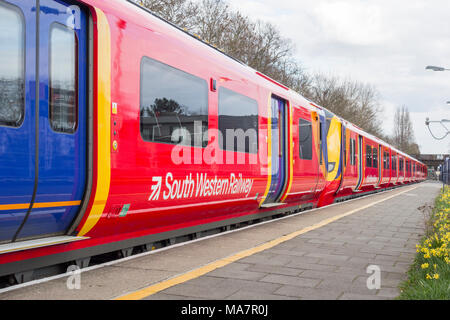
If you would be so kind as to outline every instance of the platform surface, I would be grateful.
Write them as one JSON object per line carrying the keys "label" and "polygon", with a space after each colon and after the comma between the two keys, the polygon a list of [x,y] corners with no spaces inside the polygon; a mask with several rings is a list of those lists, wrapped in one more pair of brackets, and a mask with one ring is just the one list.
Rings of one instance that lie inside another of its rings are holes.
{"label": "platform surface", "polygon": [[[67,284],[71,281],[67,276],[9,291],[0,291],[0,299],[219,299],[249,300],[272,299],[392,299],[399,295],[398,284],[406,277],[406,273],[415,256],[415,246],[423,235],[425,219],[420,207],[432,204],[440,189],[440,184],[428,182],[401,188],[338,204],[278,220],[161,251],[123,260],[109,265],[90,268],[80,274],[80,289],[70,289]],[[367,289],[367,279],[374,273],[368,273],[368,266],[378,267],[381,272],[381,289]]]}

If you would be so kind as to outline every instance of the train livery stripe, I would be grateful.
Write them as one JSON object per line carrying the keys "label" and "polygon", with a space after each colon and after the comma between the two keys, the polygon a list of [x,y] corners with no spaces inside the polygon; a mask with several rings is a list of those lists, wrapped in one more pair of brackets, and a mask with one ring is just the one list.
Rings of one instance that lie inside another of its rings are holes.
{"label": "train livery stripe", "polygon": [[110,136],[111,106],[111,37],[109,24],[105,14],[100,10],[95,8],[97,19],[97,46],[97,63],[98,67],[97,74],[98,87],[97,108],[97,177],[97,182],[94,202],[87,218],[78,236],[83,236],[91,230],[98,222],[104,210],[109,193],[111,173],[111,157],[110,150],[111,140]]}
{"label": "train livery stripe", "polygon": [[272,142],[271,129],[272,123],[271,102],[272,97],[273,96],[269,95],[268,104],[267,128],[267,148],[268,152],[267,157],[268,161],[267,165],[268,175],[268,179],[266,189],[264,195],[261,200],[260,202],[260,206],[262,206],[267,197],[270,190],[272,177]]}
{"label": "train livery stripe", "polygon": [[291,104],[289,102],[288,109],[289,113],[288,126],[288,142],[287,146],[288,158],[288,165],[289,167],[287,180],[288,178],[288,183],[287,187],[283,196],[281,197],[280,202],[282,202],[286,199],[290,192],[292,186],[293,178],[293,151],[294,146],[293,141],[293,135],[292,131],[293,127],[293,112]]}
{"label": "train livery stripe", "polygon": [[[33,208],[51,208],[56,207],[73,206],[77,206],[81,204],[81,201],[67,201],[63,202],[56,202],[38,203],[34,203],[32,207]],[[30,205],[30,203],[25,203],[21,204],[12,204],[0,205],[0,211],[10,210],[27,209]]]}

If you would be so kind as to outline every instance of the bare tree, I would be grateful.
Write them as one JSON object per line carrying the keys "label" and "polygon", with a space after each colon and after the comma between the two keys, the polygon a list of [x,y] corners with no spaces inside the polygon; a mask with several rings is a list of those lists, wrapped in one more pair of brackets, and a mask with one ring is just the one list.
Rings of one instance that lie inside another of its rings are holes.
{"label": "bare tree", "polygon": [[378,136],[382,135],[381,123],[378,117],[381,109],[378,99],[378,92],[371,86],[359,82],[341,78],[334,76],[326,76],[322,74],[316,74],[312,80],[303,94],[311,100],[328,109],[339,116],[355,124],[370,133]]}
{"label": "bare tree", "polygon": [[203,40],[218,48],[227,54],[289,87],[340,116],[354,123],[370,133],[377,135],[382,135],[381,124],[378,118],[381,109],[378,100],[378,93],[373,87],[354,81],[322,75],[311,76],[305,73],[295,56],[295,48],[291,40],[283,37],[277,28],[272,24],[261,21],[253,21],[238,11],[233,11],[225,0],[142,0],[140,3],[162,17],[182,27],[187,28],[189,32],[196,35]]}
{"label": "bare tree", "polygon": [[182,28],[189,29],[193,27],[194,23],[192,20],[193,17],[197,16],[198,12],[198,6],[195,2],[191,1],[183,0],[133,0],[142,6],[147,8],[161,17],[177,25]]}
{"label": "bare tree", "polygon": [[394,125],[393,142],[396,147],[400,150],[406,153],[411,154],[420,154],[419,146],[416,144],[411,120],[410,121],[409,109],[404,105],[397,108],[395,113],[394,120]]}

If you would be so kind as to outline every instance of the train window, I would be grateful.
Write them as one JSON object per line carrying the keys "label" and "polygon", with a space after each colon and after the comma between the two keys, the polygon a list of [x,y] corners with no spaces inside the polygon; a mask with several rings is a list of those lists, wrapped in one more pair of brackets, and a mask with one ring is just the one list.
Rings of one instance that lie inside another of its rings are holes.
{"label": "train window", "polygon": [[350,165],[353,165],[353,139],[350,139],[349,142],[349,153]]}
{"label": "train window", "polygon": [[373,158],[373,163],[372,167],[374,168],[378,168],[378,152],[377,148],[374,147],[373,149],[373,153],[372,160]]}
{"label": "train window", "polygon": [[350,148],[349,152],[350,156],[350,165],[355,165],[356,161],[356,153],[355,144],[356,144],[354,139],[350,139]]}
{"label": "train window", "polygon": [[368,145],[366,145],[366,167],[372,167],[372,147]]}
{"label": "train window", "polygon": [[141,136],[144,141],[183,145],[197,147],[206,147],[208,143],[208,85],[206,80],[200,78],[147,57],[142,57],[141,64],[140,105],[140,128]]}
{"label": "train window", "polygon": [[319,153],[320,161],[320,165],[324,164],[323,163],[323,147],[322,140],[323,142],[322,131],[322,121],[320,121],[319,128],[319,149],[320,155]]}
{"label": "train window", "polygon": [[74,133],[77,127],[78,117],[77,89],[78,75],[78,41],[75,31],[62,25],[54,22],[51,27],[50,36],[49,95],[49,118],[52,129],[57,132],[68,133]]}
{"label": "train window", "polygon": [[390,152],[386,152],[385,158],[386,160],[386,169],[389,169],[390,168],[389,163],[389,158],[390,160],[389,153]]}
{"label": "train window", "polygon": [[25,93],[25,74],[25,25],[24,18],[20,10],[14,6],[0,2],[0,103],[0,125],[18,127],[23,123],[25,105],[24,101]]}
{"label": "train window", "polygon": [[223,87],[219,87],[219,99],[218,110],[219,130],[222,135],[221,149],[230,151],[250,153],[258,153],[258,106],[257,101],[248,97]]}
{"label": "train window", "polygon": [[311,160],[312,158],[312,127],[311,122],[308,121],[303,119],[299,119],[299,146],[300,158],[302,159]]}
{"label": "train window", "polygon": [[352,161],[352,165],[355,165],[356,163],[356,139],[352,139],[353,146],[352,150],[353,152]]}
{"label": "train window", "polygon": [[346,131],[342,124],[342,146],[343,148],[342,153],[344,158],[343,162],[345,167],[347,166],[347,147],[346,140],[347,142],[346,135]]}

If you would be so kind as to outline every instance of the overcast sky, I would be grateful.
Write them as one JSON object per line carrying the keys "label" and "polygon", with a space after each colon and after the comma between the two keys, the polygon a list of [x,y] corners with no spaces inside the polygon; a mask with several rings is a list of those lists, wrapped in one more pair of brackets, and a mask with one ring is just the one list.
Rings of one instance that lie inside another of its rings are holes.
{"label": "overcast sky", "polygon": [[[450,0],[277,0],[228,0],[229,5],[254,19],[259,19],[270,22],[278,27],[284,37],[291,39],[295,45],[297,57],[306,71],[312,73],[318,72],[361,81],[373,85],[380,94],[380,101],[384,109],[383,118],[383,128],[385,133],[392,134],[395,107],[405,104],[409,109],[415,133],[415,137],[422,153],[444,153],[450,150],[450,135],[440,142],[432,138],[425,124],[426,116],[433,120],[450,119],[450,106],[445,103],[450,100],[450,71],[436,72],[425,70],[426,65],[435,65],[450,68]],[[444,130],[438,125],[432,127],[434,135],[443,136]]]}

